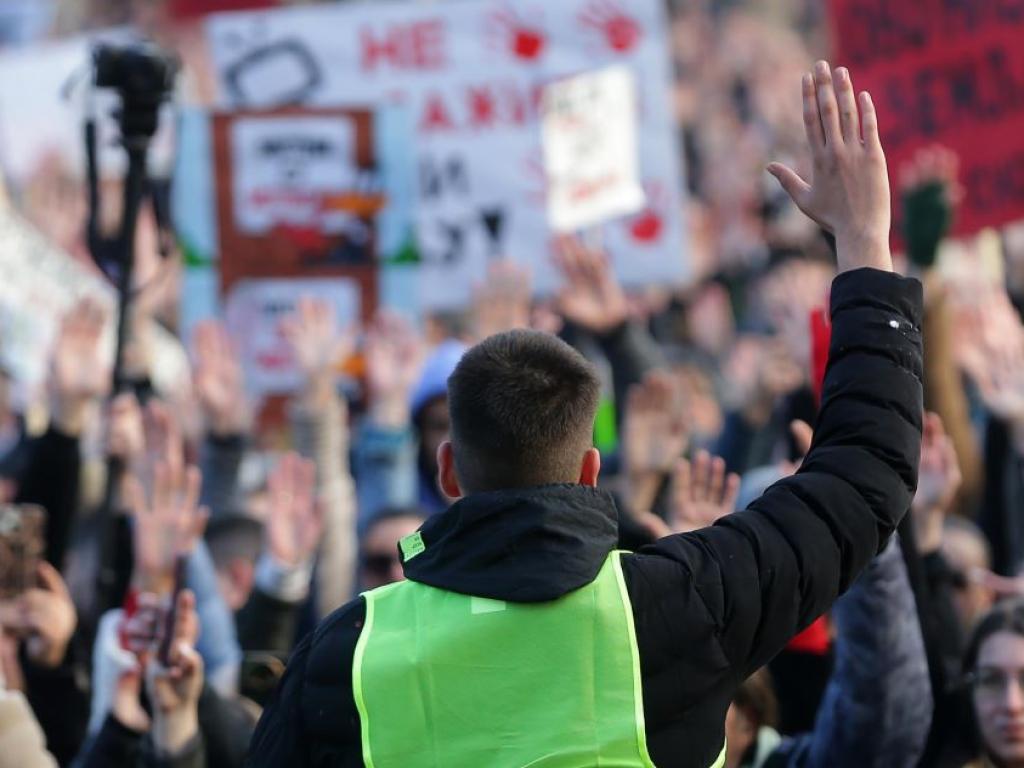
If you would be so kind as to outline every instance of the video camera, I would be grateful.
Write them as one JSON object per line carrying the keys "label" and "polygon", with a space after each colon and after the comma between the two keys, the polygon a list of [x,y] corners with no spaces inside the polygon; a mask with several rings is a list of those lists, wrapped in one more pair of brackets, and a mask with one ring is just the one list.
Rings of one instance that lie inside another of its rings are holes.
{"label": "video camera", "polygon": [[148,43],[141,43],[136,45],[120,46],[101,44],[93,50],[94,82],[97,87],[114,89],[120,94],[122,102],[119,118],[123,140],[128,141],[151,138],[157,129],[159,106],[171,96],[180,63],[177,58]]}

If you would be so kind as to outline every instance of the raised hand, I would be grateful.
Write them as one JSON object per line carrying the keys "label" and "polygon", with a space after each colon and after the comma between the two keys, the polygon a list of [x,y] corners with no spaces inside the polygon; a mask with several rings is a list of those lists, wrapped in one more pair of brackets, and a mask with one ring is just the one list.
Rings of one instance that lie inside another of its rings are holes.
{"label": "raised hand", "polygon": [[813,72],[803,75],[803,119],[813,161],[812,177],[808,183],[786,165],[771,163],[768,168],[801,210],[823,228],[835,235],[840,272],[866,267],[889,271],[893,269],[889,243],[891,219],[890,194],[885,158],[879,137],[877,117],[870,95],[865,91],[856,97],[848,70],[839,67],[834,74],[826,61],[818,61]]}
{"label": "raised hand", "polygon": [[295,452],[290,452],[280,460],[268,480],[270,511],[266,526],[267,550],[278,563],[292,568],[308,561],[316,551],[323,528],[323,520],[316,499],[315,475],[316,471],[314,462],[305,459]]}
{"label": "raised hand", "polygon": [[368,330],[364,348],[370,404],[370,420],[378,426],[399,428],[409,424],[410,394],[420,374],[425,354],[425,348],[422,339],[405,319],[393,313],[381,312]]}
{"label": "raised hand", "polygon": [[554,260],[564,279],[564,284],[557,297],[557,308],[565,319],[584,329],[597,334],[606,333],[621,325],[630,317],[630,307],[626,295],[613,274],[606,255],[587,247],[577,238],[564,236],[556,239]]}
{"label": "raised hand", "polygon": [[83,299],[73,306],[61,321],[52,353],[52,382],[55,399],[55,422],[65,434],[78,435],[83,427],[85,410],[89,403],[106,395],[110,388],[111,374],[109,368],[99,364],[102,339],[105,328],[106,314],[100,305],[88,299]]}
{"label": "raised hand", "polygon": [[195,598],[189,590],[183,590],[178,597],[177,614],[178,618],[170,645],[169,662],[166,667],[154,660],[147,667],[146,682],[150,700],[153,704],[152,738],[159,753],[173,755],[183,749],[198,733],[198,701],[203,688],[204,674],[202,659],[194,647],[198,634],[198,621],[195,609]]}
{"label": "raised hand", "polygon": [[151,494],[147,494],[140,480],[134,474],[126,478],[124,489],[125,502],[133,515],[134,565],[133,580],[136,588],[158,594],[169,593],[173,582],[173,568],[176,555],[190,553],[204,530],[209,513],[198,505],[201,480],[199,470],[192,466],[175,465],[161,460],[155,464]]}
{"label": "raised hand", "polygon": [[18,599],[25,635],[25,653],[32,662],[46,668],[57,668],[62,662],[77,624],[77,616],[74,605],[63,579],[57,569],[47,562],[40,562],[38,570],[39,586],[28,590]]}
{"label": "raised hand", "polygon": [[672,504],[669,519],[670,528],[677,533],[686,532],[709,526],[721,518],[735,511],[740,488],[740,477],[734,473],[727,474],[725,462],[720,456],[712,458],[707,451],[699,451],[692,463],[682,458],[676,464],[673,480]]}
{"label": "raised hand", "polygon": [[935,552],[941,546],[944,520],[962,483],[962,477],[953,441],[945,432],[941,418],[936,413],[926,413],[924,423],[918,486],[911,508],[918,546],[922,553]]}
{"label": "raised hand", "polygon": [[335,374],[338,366],[355,351],[355,334],[348,331],[342,332],[338,325],[335,308],[328,302],[305,295],[299,300],[294,313],[281,321],[280,330],[290,346],[296,363],[303,375],[307,403],[311,405],[324,405],[334,393]]}
{"label": "raised hand", "polygon": [[531,281],[529,272],[526,268],[511,261],[494,261],[489,266],[486,280],[475,288],[473,299],[475,330],[476,337],[481,340],[502,332],[519,328],[528,328],[531,324]]}
{"label": "raised hand", "polygon": [[627,478],[630,490],[630,508],[637,513],[650,511],[662,479],[669,473],[686,448],[689,436],[689,425],[686,418],[686,406],[678,386],[670,373],[662,371],[653,371],[629,390],[625,415],[623,444]]}
{"label": "raised hand", "polygon": [[122,393],[114,398],[109,407],[107,421],[107,451],[109,455],[119,458],[129,467],[138,466],[145,456],[146,448],[143,414],[134,393]]}
{"label": "raised hand", "polygon": [[235,347],[224,325],[213,320],[200,323],[194,333],[194,362],[193,377],[195,390],[204,414],[208,429],[214,434],[222,436],[246,433],[251,423],[251,410],[245,389],[243,370]]}

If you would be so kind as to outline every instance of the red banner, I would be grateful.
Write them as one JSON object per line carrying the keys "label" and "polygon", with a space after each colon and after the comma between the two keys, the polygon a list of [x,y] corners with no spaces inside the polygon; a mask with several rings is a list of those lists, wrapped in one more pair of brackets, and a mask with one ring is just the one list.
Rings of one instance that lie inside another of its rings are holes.
{"label": "red banner", "polygon": [[1024,218],[1024,0],[917,0],[901,3],[884,0],[831,0],[831,21],[836,64],[849,66],[857,90],[870,90],[879,114],[880,132],[894,182],[900,167],[920,147],[939,144],[957,151],[961,162],[961,181],[967,193],[958,213],[956,233],[962,234]]}

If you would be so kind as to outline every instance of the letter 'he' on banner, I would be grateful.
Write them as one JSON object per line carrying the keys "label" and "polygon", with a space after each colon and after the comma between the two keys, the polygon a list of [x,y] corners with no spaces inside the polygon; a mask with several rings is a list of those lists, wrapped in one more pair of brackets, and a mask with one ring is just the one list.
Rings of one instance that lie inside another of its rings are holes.
{"label": "letter 'he' on banner", "polygon": [[542,134],[544,161],[548,187],[548,215],[552,229],[561,233],[582,230],[613,218],[636,213],[643,208],[645,201],[638,165],[636,91],[632,73],[625,66],[615,66],[551,83],[545,88],[542,99]]}

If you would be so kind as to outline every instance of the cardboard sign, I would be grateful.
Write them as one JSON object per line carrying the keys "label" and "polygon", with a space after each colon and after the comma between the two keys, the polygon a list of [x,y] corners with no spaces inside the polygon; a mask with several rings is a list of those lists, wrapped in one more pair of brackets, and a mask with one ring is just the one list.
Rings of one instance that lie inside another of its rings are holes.
{"label": "cardboard sign", "polygon": [[616,65],[630,70],[637,88],[640,185],[648,198],[644,209],[606,225],[603,238],[619,276],[628,284],[675,283],[686,280],[687,262],[683,240],[681,164],[671,105],[671,74],[663,0],[562,0],[539,7],[530,0],[467,0],[453,3],[404,2],[341,4],[212,15],[205,28],[219,85],[219,106],[230,109],[252,109],[285,104],[382,106],[404,110],[413,137],[415,177],[412,226],[420,269],[421,305],[432,308],[467,304],[473,283],[484,279],[490,259],[508,257],[529,265],[540,292],[552,292],[558,280],[551,267],[548,185],[540,127],[543,88],[554,81]]}
{"label": "cardboard sign", "polygon": [[214,153],[217,160],[217,189],[221,290],[226,296],[237,281],[249,278],[286,278],[341,277],[358,281],[362,288],[364,312],[373,313],[376,304],[375,217],[386,201],[377,184],[373,134],[373,117],[365,110],[316,109],[294,108],[267,112],[243,112],[215,115],[213,122]]}
{"label": "cardboard sign", "polygon": [[355,190],[358,171],[355,162],[355,126],[345,117],[307,116],[282,116],[278,117],[250,117],[235,121],[231,127],[231,142],[234,160],[233,196],[235,225],[242,231],[251,234],[265,234],[276,226],[306,227],[323,232],[337,232],[343,230],[343,222],[332,218],[327,202],[331,197]]}
{"label": "cardboard sign", "polygon": [[636,213],[644,206],[644,194],[639,182],[636,139],[636,96],[632,74],[628,68],[613,67],[561,81],[546,87],[543,99],[542,135],[548,184],[548,211],[552,228],[558,232],[570,232],[587,228],[617,216]]}
{"label": "cardboard sign", "polygon": [[869,90],[877,107],[881,137],[892,180],[897,179],[900,166],[919,148],[939,143],[957,151],[961,161],[961,181],[967,193],[959,208],[956,230],[961,235],[1024,217],[1024,44],[1024,7],[1018,2],[949,2],[945,0],[894,3],[883,0],[831,0],[831,20],[838,63],[849,67],[857,90]]}
{"label": "cardboard sign", "polygon": [[246,373],[246,384],[251,394],[258,396],[286,394],[295,390],[302,383],[289,346],[279,331],[281,319],[294,312],[300,296],[310,296],[330,303],[334,306],[340,327],[347,327],[358,321],[360,313],[360,285],[351,279],[321,278],[316,280],[285,279],[242,280],[234,286],[227,298],[225,312],[228,328],[238,343],[240,356]]}

